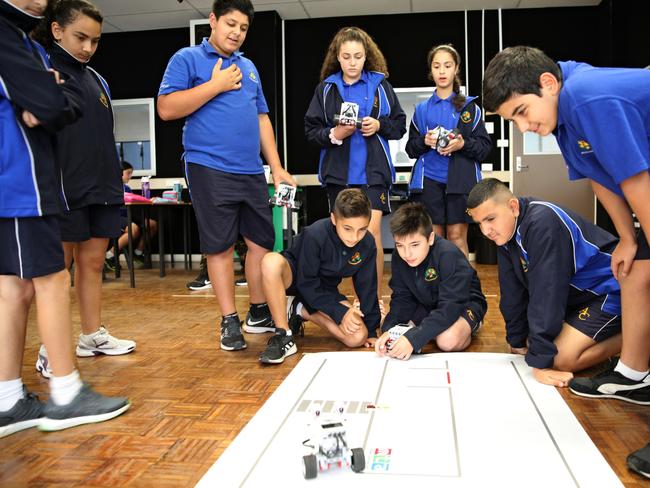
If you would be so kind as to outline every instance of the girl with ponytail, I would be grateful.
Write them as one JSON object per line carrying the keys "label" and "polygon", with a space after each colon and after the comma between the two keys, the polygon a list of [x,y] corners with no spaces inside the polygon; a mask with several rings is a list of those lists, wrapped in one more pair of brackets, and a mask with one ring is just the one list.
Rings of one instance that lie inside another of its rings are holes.
{"label": "girl with ponytail", "polygon": [[[436,234],[447,238],[468,255],[467,236],[468,223],[472,222],[466,211],[467,196],[474,185],[481,180],[480,163],[490,152],[492,143],[483,123],[481,109],[474,101],[476,97],[468,97],[460,92],[460,56],[453,46],[446,44],[433,47],[427,57],[430,79],[437,85],[434,94],[427,100],[417,105],[409,130],[409,140],[406,146],[406,151],[410,157],[417,160],[412,172],[409,187],[411,194],[410,199],[424,204],[432,220]],[[445,131],[458,130],[451,138],[444,137]]]}

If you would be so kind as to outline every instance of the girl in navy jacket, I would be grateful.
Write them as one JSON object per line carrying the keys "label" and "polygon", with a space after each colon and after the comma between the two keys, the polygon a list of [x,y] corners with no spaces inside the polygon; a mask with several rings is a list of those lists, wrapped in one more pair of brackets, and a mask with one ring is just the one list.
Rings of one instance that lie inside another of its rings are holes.
{"label": "girl in navy jacket", "polygon": [[[369,229],[375,240],[377,251],[377,264],[378,282],[381,283],[384,259],[381,238],[381,216],[390,212],[389,192],[395,177],[395,170],[391,159],[388,140],[401,138],[406,130],[406,117],[391,86],[387,81],[388,73],[385,58],[372,38],[364,31],[356,27],[347,27],[338,31],[330,43],[321,71],[321,82],[317,87],[305,117],[305,133],[308,141],[321,148],[319,164],[319,178],[327,192],[331,210],[338,193],[346,187],[359,187],[367,194],[371,202],[372,214]],[[342,102],[353,102],[359,105],[360,129],[353,125],[338,125],[335,121],[335,115],[341,114]]]}
{"label": "girl in navy jacket", "polygon": [[[468,256],[467,238],[468,223],[472,221],[466,213],[467,196],[472,187],[481,180],[480,163],[490,152],[492,143],[483,123],[480,107],[474,103],[475,97],[467,97],[460,92],[459,70],[461,61],[458,52],[450,45],[440,45],[432,48],[428,55],[429,74],[436,86],[434,94],[427,100],[417,105],[409,130],[409,140],[406,146],[407,155],[417,160],[412,172],[409,186],[411,200],[422,202],[431,216],[436,234],[445,237],[459,247]],[[445,145],[441,132],[434,130],[439,126],[447,130],[458,129],[458,135]]]}

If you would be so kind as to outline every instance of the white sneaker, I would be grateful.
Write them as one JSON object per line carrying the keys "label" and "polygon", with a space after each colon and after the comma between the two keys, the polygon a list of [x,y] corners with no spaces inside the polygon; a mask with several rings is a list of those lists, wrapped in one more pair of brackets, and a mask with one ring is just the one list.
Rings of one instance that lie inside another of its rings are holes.
{"label": "white sneaker", "polygon": [[80,334],[76,351],[77,357],[90,357],[103,354],[106,355],[123,355],[132,352],[136,346],[136,342],[129,340],[123,340],[113,337],[104,326],[100,326],[98,331],[87,336]]}
{"label": "white sneaker", "polygon": [[52,371],[49,365],[49,361],[46,349],[44,345],[41,345],[40,347],[36,364],[36,370],[45,378],[49,379],[52,375]]}

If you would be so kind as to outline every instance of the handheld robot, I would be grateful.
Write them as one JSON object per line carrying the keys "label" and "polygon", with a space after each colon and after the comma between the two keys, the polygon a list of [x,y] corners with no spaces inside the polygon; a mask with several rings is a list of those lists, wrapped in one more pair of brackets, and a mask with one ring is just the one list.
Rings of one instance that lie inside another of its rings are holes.
{"label": "handheld robot", "polygon": [[355,472],[361,472],[365,467],[365,457],[363,448],[350,448],[348,445],[345,421],[342,417],[344,406],[340,405],[335,408],[340,418],[321,418],[320,405],[313,410],[314,420],[311,426],[311,437],[302,444],[312,449],[312,453],[303,457],[303,474],[305,479],[315,479],[319,471],[327,470],[333,465],[350,467]]}
{"label": "handheld robot", "polygon": [[296,188],[286,183],[282,182],[279,185],[277,190],[273,196],[269,200],[269,204],[273,206],[284,207],[291,209],[296,209],[300,208],[301,203],[299,201],[295,201]]}
{"label": "handheld robot", "polygon": [[400,337],[407,331],[414,327],[413,325],[409,324],[397,324],[388,330],[389,335],[389,339],[387,340],[385,345],[387,350],[391,349],[395,341]]}
{"label": "handheld robot", "polygon": [[436,150],[443,149],[449,145],[452,141],[460,136],[460,131],[456,128],[447,130],[443,126],[439,126],[435,127],[431,132],[437,135],[437,139]]}
{"label": "handheld robot", "polygon": [[350,126],[355,125],[357,129],[360,129],[362,125],[362,119],[358,118],[359,110],[359,105],[355,103],[349,102],[342,102],[340,114],[336,114],[334,117],[335,124],[340,125],[345,125]]}

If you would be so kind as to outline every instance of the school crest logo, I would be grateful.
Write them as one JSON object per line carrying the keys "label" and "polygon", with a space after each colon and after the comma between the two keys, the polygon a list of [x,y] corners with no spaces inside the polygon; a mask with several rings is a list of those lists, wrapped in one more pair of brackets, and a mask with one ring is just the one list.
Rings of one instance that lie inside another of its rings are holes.
{"label": "school crest logo", "polygon": [[348,264],[354,265],[358,265],[362,260],[363,259],[361,256],[359,250],[352,255],[348,261]]}
{"label": "school crest logo", "polygon": [[257,83],[258,81],[256,76],[254,72],[252,71],[250,72],[249,73],[249,79],[254,82]]}
{"label": "school crest logo", "polygon": [[577,143],[581,154],[585,154],[593,152],[591,147],[589,143],[585,140],[578,140]]}
{"label": "school crest logo", "polygon": [[433,281],[437,279],[438,275],[436,271],[433,267],[426,269],[424,276],[426,282],[427,281],[428,282]]}
{"label": "school crest logo", "polygon": [[375,96],[373,100],[373,108],[378,108],[379,104],[379,101],[378,96]]}
{"label": "school crest logo", "polygon": [[527,273],[529,268],[528,263],[523,257],[520,257],[520,262],[524,273]]}
{"label": "school crest logo", "polygon": [[589,311],[589,307],[587,307],[579,311],[578,318],[583,321],[590,317]]}
{"label": "school crest logo", "polygon": [[471,309],[467,309],[467,315],[472,321],[476,321],[475,315]]}
{"label": "school crest logo", "polygon": [[472,119],[471,116],[470,112],[467,110],[465,110],[460,116],[461,121],[464,123],[470,123]]}
{"label": "school crest logo", "polygon": [[386,202],[386,197],[384,192],[382,192],[379,197],[382,204],[385,204]]}
{"label": "school crest logo", "polygon": [[103,92],[100,92],[99,100],[105,108],[108,108],[109,106],[108,100],[106,96]]}

